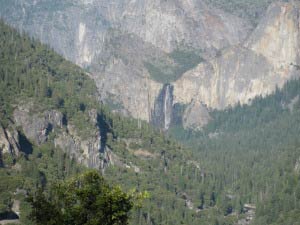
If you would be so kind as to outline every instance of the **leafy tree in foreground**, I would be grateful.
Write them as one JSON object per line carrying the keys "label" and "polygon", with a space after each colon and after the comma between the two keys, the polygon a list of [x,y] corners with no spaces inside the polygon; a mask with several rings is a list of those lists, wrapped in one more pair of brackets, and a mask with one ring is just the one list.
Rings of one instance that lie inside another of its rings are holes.
{"label": "leafy tree in foreground", "polygon": [[39,189],[34,196],[30,196],[28,199],[32,207],[32,211],[30,216],[37,224],[50,225],[71,225],[107,225],[128,224],[129,214],[134,205],[133,201],[140,201],[145,195],[141,193],[137,194],[131,193],[130,194],[124,193],[118,186],[112,187],[108,186],[104,179],[99,174],[97,171],[88,171],[82,175],[69,180],[63,183],[57,184],[47,193]]}

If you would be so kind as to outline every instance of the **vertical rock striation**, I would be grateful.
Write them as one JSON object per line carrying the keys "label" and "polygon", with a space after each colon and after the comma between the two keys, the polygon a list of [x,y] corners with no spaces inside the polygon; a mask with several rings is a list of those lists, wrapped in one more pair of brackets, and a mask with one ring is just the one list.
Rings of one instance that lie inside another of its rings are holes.
{"label": "vertical rock striation", "polygon": [[271,5],[268,10],[266,15],[247,41],[245,46],[258,54],[263,55],[274,68],[277,71],[284,77],[288,76],[295,69],[293,65],[300,65],[300,5],[299,1],[291,1],[289,2],[278,2]]}
{"label": "vertical rock striation", "polygon": [[[96,110],[89,110],[90,122],[95,129],[89,130],[89,137],[82,137],[75,126],[70,123],[64,123],[64,117],[61,112],[54,110],[47,111],[36,113],[38,112],[33,111],[33,105],[29,104],[25,106],[20,105],[13,113],[15,124],[23,130],[25,136],[33,143],[37,145],[41,145],[48,142],[50,133],[55,133],[53,142],[56,148],[60,148],[64,151],[71,157],[75,159],[80,163],[90,168],[105,169],[110,164],[113,159],[112,154],[106,146],[102,146],[100,129],[98,129],[97,119],[98,115]],[[0,128],[0,144],[4,144],[3,151],[11,153],[13,149],[15,151],[20,149],[17,138],[7,131]]]}
{"label": "vertical rock striation", "polygon": [[188,104],[194,99],[198,99],[204,103],[210,108],[224,109],[224,108],[237,103],[249,103],[255,96],[268,94],[275,90],[276,86],[281,87],[287,80],[300,75],[295,65],[299,65],[300,47],[300,34],[299,30],[300,24],[299,16],[300,12],[299,2],[293,1],[288,3],[280,2],[272,4],[269,8],[266,15],[258,26],[254,31],[245,44],[231,47],[222,51],[218,57],[200,64],[194,69],[187,72],[178,80],[174,84],[174,101],[181,103]]}
{"label": "vertical rock striation", "polygon": [[[160,62],[169,64],[173,63],[168,54],[182,46],[188,46],[193,49],[200,49],[207,57],[213,55],[219,50],[239,43],[244,40],[251,29],[251,25],[246,21],[221,11],[207,7],[201,0],[177,0],[173,1],[147,0],[134,1],[128,0],[106,0],[102,1],[84,0],[64,0],[60,1],[54,0],[37,1],[25,0],[12,0],[0,6],[0,16],[13,25],[28,32],[33,36],[48,44],[68,59],[83,67],[89,68],[96,82],[102,99],[120,106],[122,112],[133,117],[149,121],[154,107],[154,102],[158,95],[162,85],[151,78],[144,63],[155,60]],[[118,31],[116,37],[114,31]]]}

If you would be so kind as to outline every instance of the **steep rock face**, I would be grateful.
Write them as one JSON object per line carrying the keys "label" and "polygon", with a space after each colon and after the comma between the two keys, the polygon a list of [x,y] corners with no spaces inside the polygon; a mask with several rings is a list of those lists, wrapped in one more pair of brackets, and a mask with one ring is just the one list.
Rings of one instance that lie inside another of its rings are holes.
{"label": "steep rock face", "polygon": [[[257,95],[264,95],[273,91],[276,85],[280,86],[288,79],[299,74],[297,68],[299,64],[299,5],[298,1],[278,2],[270,6],[265,16],[248,39],[249,33],[252,29],[248,22],[208,6],[200,0],[151,0],[134,1],[130,0],[78,0],[74,1],[68,0],[61,1],[55,0],[12,0],[4,4],[0,4],[0,15],[11,24],[28,32],[42,41],[49,44],[56,50],[77,64],[88,68],[97,85],[101,100],[111,104],[120,112],[130,116],[148,121],[153,120],[152,113],[155,109],[156,100],[160,94],[163,84],[154,80],[144,63],[157,62],[164,66],[175,64],[169,53],[181,46],[202,51],[202,55],[205,61],[182,75],[180,79],[173,83],[173,103],[190,104],[196,99],[211,108],[222,109],[238,102],[247,103]],[[39,128],[45,131],[45,122],[40,121]],[[197,117],[198,113],[191,113],[190,116]],[[190,120],[186,117],[189,113],[185,113],[185,122]],[[42,134],[39,141],[44,142]],[[191,118],[194,123],[198,119]]]}
{"label": "steep rock face", "polygon": [[121,111],[126,115],[145,120],[150,122],[151,116],[151,111],[154,105],[154,101],[162,86],[163,85],[151,79],[149,74],[144,65],[145,62],[158,59],[161,59],[167,63],[174,63],[169,59],[167,58],[166,54],[151,45],[144,42],[135,35],[121,34],[117,31],[113,31],[105,40],[105,45],[106,47],[91,66],[91,75],[95,81],[102,101],[110,104],[113,102],[115,110]]}
{"label": "steep rock face", "polygon": [[264,56],[274,68],[285,76],[293,69],[293,65],[299,65],[300,59],[300,3],[297,1],[292,1],[289,3],[285,3],[281,2],[272,4],[268,10],[267,14],[245,45],[255,52]]}
{"label": "steep rock face", "polygon": [[20,151],[19,140],[19,135],[16,129],[13,127],[12,126],[7,129],[4,129],[1,125],[0,128],[0,154],[4,154],[7,153],[16,156],[18,155]]}
{"label": "steep rock face", "polygon": [[183,126],[186,129],[201,130],[211,119],[211,118],[207,109],[201,102],[202,101],[194,100],[193,100],[191,104],[188,106],[184,112],[182,120]]}
{"label": "steep rock face", "polygon": [[58,1],[58,0],[35,1],[25,0],[13,0],[8,3],[4,3],[0,11],[0,15],[12,24],[20,28],[25,30],[42,41],[51,45],[55,49],[69,59],[81,65],[89,65],[97,54],[103,50],[103,40],[106,36],[109,29],[119,29],[123,31],[135,34],[145,41],[165,51],[170,52],[176,48],[180,43],[184,43],[200,49],[219,49],[234,44],[236,44],[245,39],[251,27],[247,22],[218,10],[214,10],[206,6],[202,1],[196,0],[183,1],[183,0],[170,1],[152,0],[133,1],[129,0],[92,1],[80,0],[73,1],[69,0]]}
{"label": "steep rock face", "polygon": [[[55,132],[54,141],[55,147],[59,147],[80,163],[91,168],[97,168],[104,169],[110,162],[111,154],[109,150],[101,144],[101,135],[99,129],[95,129],[95,131],[90,130],[90,135],[86,138],[81,137],[76,127],[70,123],[66,124],[64,122],[63,114],[55,110],[41,112],[37,113],[33,111],[32,107],[30,104],[26,106],[19,106],[14,112],[14,118],[16,125],[21,127],[26,137],[34,143],[38,145],[45,144],[49,137],[49,133]],[[12,151],[10,149],[18,149],[14,147],[19,145],[17,140],[15,146],[11,144],[12,143],[9,133],[5,130],[5,135],[6,139],[2,138],[3,129],[0,129],[0,144],[4,142],[4,152]],[[92,109],[89,113],[90,117],[90,122],[97,128],[97,111]]]}
{"label": "steep rock face", "polygon": [[102,161],[100,157],[101,151],[101,139],[100,132],[98,131],[87,139],[83,139],[77,134],[76,130],[73,125],[68,125],[67,130],[69,132],[64,132],[57,137],[54,141],[55,146],[60,148],[68,153],[72,157],[78,161],[78,162],[91,168],[98,168],[102,167]]}
{"label": "steep rock face", "polygon": [[[114,43],[113,47],[107,47],[100,55],[100,60],[96,60],[92,67],[95,80],[100,91],[103,99],[109,99],[123,106],[123,112],[128,115],[148,121],[160,121],[161,115],[151,113],[157,111],[157,104],[155,99],[159,99],[160,92],[162,85],[157,82],[153,81],[145,68],[144,62],[160,61],[160,64],[173,64],[172,60],[163,51],[169,52],[175,49],[179,44],[184,44],[209,51],[219,49],[244,40],[249,31],[250,27],[247,23],[224,13],[220,11],[215,11],[207,7],[200,1],[168,1],[164,2],[160,1],[131,1],[129,4],[126,0],[121,4],[115,1],[104,7],[105,17],[113,24],[113,26],[134,34],[129,37],[124,35],[117,37],[122,41],[108,40]],[[112,56],[108,61],[103,60],[103,57]],[[101,61],[100,65],[104,65],[102,71],[97,65]],[[106,40],[104,46],[112,46]],[[147,42],[154,44],[150,46]],[[158,118],[153,118],[154,114]],[[164,126],[160,123],[159,127]]]}
{"label": "steep rock face", "polygon": [[[53,0],[39,0],[35,1],[23,0],[13,0],[0,6],[0,15],[11,24],[26,31],[43,42],[47,43],[67,58],[81,66],[88,66],[91,70],[92,76],[96,81],[102,100],[110,103],[113,99],[114,105],[121,105],[123,113],[143,120],[150,121],[155,100],[159,94],[162,85],[152,80],[144,64],[146,62],[158,61],[164,64],[172,64],[172,61],[165,52],[169,53],[182,45],[186,45],[192,48],[201,49],[206,57],[214,55],[217,50],[239,43],[246,38],[251,26],[245,21],[218,10],[207,7],[202,1],[196,0],[185,1],[181,0],[172,1],[148,0],[139,1],[121,0],[106,1],[68,0],[61,1]],[[120,30],[119,41],[108,44],[112,36],[112,30]],[[122,45],[121,42],[137,44]],[[133,37],[125,38],[127,33]]]}
{"label": "steep rock face", "polygon": [[[54,140],[55,147],[59,147],[66,152],[80,163],[90,168],[104,169],[109,160],[106,154],[106,147],[101,145],[101,135],[99,129],[91,130],[89,136],[86,138],[82,138],[78,133],[76,127],[69,123],[64,131],[62,131]],[[90,123],[95,127],[97,127],[97,110],[89,110]]]}
{"label": "steep rock face", "polygon": [[30,139],[39,145],[45,143],[47,140],[49,133],[56,129],[62,128],[63,124],[63,115],[59,112],[54,110],[50,111],[46,111],[40,114],[32,114],[31,110],[33,110],[28,106],[19,106],[14,112],[14,119],[17,126],[21,126],[23,130],[26,137]]}
{"label": "steep rock face", "polygon": [[34,1],[28,0],[13,0],[11,1],[6,1],[1,4],[0,15],[11,24],[27,32],[44,43],[48,44],[68,59],[82,66],[86,66],[90,64],[97,53],[101,51],[103,46],[103,39],[110,24],[101,15],[101,11],[97,11],[97,7],[91,7],[93,2],[66,0],[62,1],[58,0],[48,0],[50,1],[38,0]]}
{"label": "steep rock face", "polygon": [[152,43],[155,46],[169,53],[176,48],[179,43],[184,43],[200,49],[220,49],[227,46],[238,43],[246,38],[251,26],[246,22],[238,18],[218,10],[211,9],[201,1],[197,0],[192,0],[184,1],[180,0],[170,1],[153,0],[149,1],[133,1],[127,0],[120,2],[120,0],[114,0],[103,5],[105,16],[109,21],[113,21],[114,26],[119,27],[142,38],[146,42]]}
{"label": "steep rock face", "polygon": [[174,85],[175,102],[188,103],[195,99],[199,99],[211,108],[222,109],[230,105],[234,105],[238,102],[243,103],[247,103],[257,95],[264,95],[271,92],[275,89],[276,85],[280,87],[289,79],[295,76],[299,76],[299,72],[295,66],[299,64],[299,16],[300,10],[299,3],[276,3],[271,5],[266,16],[262,21],[244,46],[239,45],[224,50],[219,57],[200,64],[194,69],[184,74]]}
{"label": "steep rock face", "polygon": [[217,58],[205,63],[200,64],[194,69],[184,74],[179,80],[175,82],[174,87],[175,102],[188,104],[194,99],[199,99],[210,108],[224,109],[227,106],[236,104],[237,102],[246,103],[252,98],[259,94],[264,94],[272,91],[276,84],[280,81],[279,77],[269,64],[267,60],[262,56],[258,55],[250,50],[242,47],[235,47],[224,51],[221,57]]}

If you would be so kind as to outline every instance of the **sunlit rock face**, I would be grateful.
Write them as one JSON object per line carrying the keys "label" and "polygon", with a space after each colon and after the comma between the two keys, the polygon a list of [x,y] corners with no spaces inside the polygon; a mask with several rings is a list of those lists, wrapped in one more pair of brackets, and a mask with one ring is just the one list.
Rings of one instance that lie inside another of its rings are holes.
{"label": "sunlit rock face", "polygon": [[145,0],[139,1],[125,0],[114,0],[103,5],[105,16],[109,21],[112,21],[115,26],[119,26],[122,29],[135,34],[144,40],[165,51],[170,52],[176,48],[179,43],[183,42],[194,47],[203,49],[207,48],[218,49],[231,45],[236,44],[245,39],[251,27],[246,21],[230,15],[221,11],[210,8],[200,0],[169,0],[165,1],[157,0]]}
{"label": "sunlit rock face", "polygon": [[[157,112],[157,100],[161,94],[161,90],[165,88],[165,83],[172,84],[172,104],[183,104],[191,108],[197,100],[208,108],[221,109],[239,103],[249,103],[256,95],[264,95],[273,91],[277,84],[280,88],[286,80],[299,75],[298,67],[299,63],[299,5],[298,1],[280,2],[272,4],[255,29],[245,20],[208,6],[201,0],[71,0],[12,0],[0,6],[0,16],[16,27],[24,30],[49,45],[68,59],[87,69],[90,75],[95,81],[98,88],[100,100],[111,105],[113,109],[126,115],[151,122],[161,120],[161,114]],[[197,67],[189,68],[175,81],[161,82],[154,78],[149,68],[144,65],[149,62],[160,65],[163,70],[176,65],[176,61],[172,57],[172,53],[182,47],[187,48],[191,51],[199,52],[204,60]],[[197,113],[185,113],[185,121],[194,121],[186,123],[185,127],[198,127],[203,125],[203,120],[196,118],[204,116]],[[166,121],[162,128],[166,129],[169,125]],[[195,121],[199,121],[199,126],[195,125]],[[158,119],[152,116],[158,114]]]}
{"label": "sunlit rock face", "polygon": [[[19,155],[20,151],[19,138],[19,134],[15,127],[14,126],[10,126],[8,129],[1,126],[0,127],[0,155],[9,154],[15,156]],[[1,160],[0,161],[0,167],[2,167],[3,166]]]}
{"label": "sunlit rock face", "polygon": [[[20,105],[14,110],[13,117],[14,122],[24,133],[24,137],[29,144],[40,145],[46,144],[52,133],[54,137],[53,143],[55,147],[61,149],[65,152],[72,158],[76,159],[80,163],[90,168],[95,168],[104,170],[108,164],[113,163],[110,150],[101,143],[102,137],[97,124],[97,111],[93,109],[89,111],[90,121],[94,128],[89,131],[89,135],[87,137],[83,137],[75,126],[67,121],[65,121],[63,114],[56,110],[48,110],[41,112],[36,112],[32,109],[35,107],[32,104]],[[3,143],[5,147],[3,151],[4,153],[8,153],[16,155],[20,151],[23,140],[19,137],[19,133],[14,129],[13,132],[0,128],[0,144]]]}
{"label": "sunlit rock face", "polygon": [[53,48],[61,53],[66,57],[80,65],[88,65],[92,62],[96,55],[103,50],[104,39],[108,34],[108,29],[115,29],[134,34],[143,40],[164,51],[169,52],[177,48],[179,44],[186,44],[201,49],[218,49],[239,43],[246,38],[251,26],[245,21],[221,11],[208,8],[202,1],[196,0],[178,0],[174,1],[148,0],[141,0],[137,1],[129,0],[65,0],[61,1],[55,0],[36,1],[26,0],[12,0],[8,3],[3,4],[0,10],[1,16],[9,22],[19,28],[23,29],[41,40],[42,42],[50,44]]}
{"label": "sunlit rock face", "polygon": [[221,57],[217,58],[205,63],[200,64],[194,69],[184,74],[179,80],[175,82],[174,87],[175,102],[185,103],[189,103],[194,99],[199,99],[210,108],[222,109],[230,105],[236,104],[237,102],[246,103],[258,94],[263,94],[272,91],[274,86],[279,82],[279,77],[263,56],[258,55],[252,51],[242,47],[236,47],[224,51]]}
{"label": "sunlit rock face", "polygon": [[182,120],[182,124],[185,129],[201,130],[204,126],[208,124],[208,122],[212,119],[210,115],[209,114],[208,110],[204,104],[201,101],[197,100],[193,100],[191,104],[190,103],[186,109],[185,109]]}
{"label": "sunlit rock face", "polygon": [[300,42],[299,29],[300,24],[299,17],[300,10],[299,3],[284,3],[280,2],[270,6],[265,17],[244,44],[231,47],[222,51],[220,56],[200,64],[194,69],[187,72],[178,80],[174,83],[174,90],[175,102],[188,103],[195,99],[199,99],[211,108],[223,109],[228,106],[234,105],[238,102],[243,103],[249,103],[256,95],[265,95],[274,91],[276,85],[280,87],[289,79],[299,75],[297,68],[299,61]]}
{"label": "sunlit rock face", "polygon": [[300,59],[299,60],[300,52],[300,19],[299,15],[300,11],[300,4],[297,0],[289,3],[284,3],[282,2],[273,4],[268,10],[267,14],[245,44],[249,48],[255,52],[264,56],[273,67],[284,76],[288,76],[293,70],[293,65],[299,65]]}

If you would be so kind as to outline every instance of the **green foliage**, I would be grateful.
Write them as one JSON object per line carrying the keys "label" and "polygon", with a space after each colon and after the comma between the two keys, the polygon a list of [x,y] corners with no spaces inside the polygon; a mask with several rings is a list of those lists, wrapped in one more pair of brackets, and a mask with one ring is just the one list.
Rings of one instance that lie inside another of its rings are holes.
{"label": "green foliage", "polygon": [[145,62],[145,66],[153,79],[161,83],[170,83],[179,79],[182,74],[191,69],[204,60],[201,58],[199,53],[184,48],[182,49],[177,49],[170,53],[169,56],[174,60],[174,64],[164,64],[161,62],[151,63],[153,62]]}
{"label": "green foliage", "polygon": [[21,221],[25,224],[31,224],[29,220],[25,217],[30,213],[30,206],[23,207],[23,202],[25,196],[22,194],[18,194],[18,190],[24,190],[20,193],[24,191],[33,189],[37,186],[41,186],[45,187],[52,184],[56,181],[77,173],[83,170],[75,162],[74,160],[70,160],[68,156],[60,151],[54,151],[54,147],[48,144],[38,147],[34,147],[33,154],[28,156],[22,154],[17,158],[15,158],[14,164],[5,164],[5,168],[0,168],[0,180],[1,178],[0,187],[0,213],[9,212],[14,200],[21,200]]}
{"label": "green foliage", "polygon": [[32,212],[30,216],[34,220],[39,224],[52,225],[60,224],[61,225],[67,225],[71,224],[78,225],[94,225],[103,224],[107,225],[128,224],[129,212],[134,205],[134,195],[124,193],[118,186],[110,187],[96,171],[89,171],[81,175],[62,183],[57,184],[51,188],[49,195],[41,190],[38,191],[34,196],[30,196],[28,199],[32,206]]}
{"label": "green foliage", "polygon": [[5,126],[11,118],[13,109],[12,105],[23,101],[27,102],[32,101],[45,109],[57,108],[65,114],[69,121],[73,121],[83,136],[93,127],[86,121],[87,111],[97,104],[94,95],[96,92],[96,87],[92,80],[88,78],[80,68],[67,61],[47,47],[25,35],[21,35],[0,21],[0,46],[1,50],[0,55],[0,122]]}
{"label": "green foliage", "polygon": [[[282,89],[278,89],[270,96],[254,98],[251,105],[240,105],[221,111],[213,111],[211,114],[214,120],[209,123],[201,132],[186,131],[185,133],[173,133],[176,137],[194,148],[200,158],[199,162],[207,173],[211,173],[211,181],[217,195],[217,205],[227,215],[230,208],[235,212],[240,212],[243,203],[255,203],[257,208],[255,224],[294,224],[298,221],[299,197],[296,193],[300,180],[299,173],[295,170],[300,154],[300,144],[298,136],[300,129],[300,112],[299,108],[300,80],[290,80]],[[231,199],[225,199],[228,195]]]}
{"label": "green foliage", "polygon": [[179,66],[180,64],[179,72],[177,73],[183,73],[199,64],[199,63],[203,61],[203,60],[199,55],[199,54],[193,51],[185,49],[177,49],[170,53],[170,55]]}

